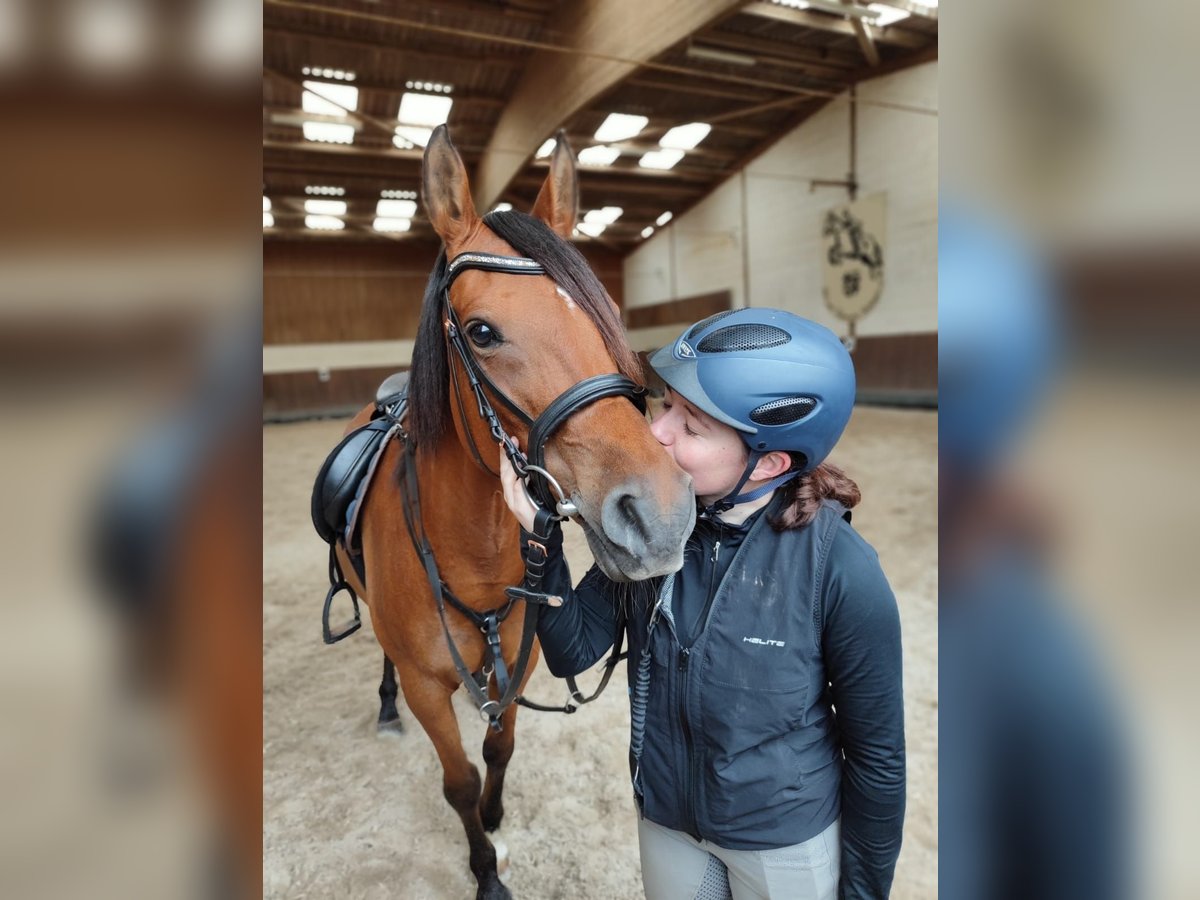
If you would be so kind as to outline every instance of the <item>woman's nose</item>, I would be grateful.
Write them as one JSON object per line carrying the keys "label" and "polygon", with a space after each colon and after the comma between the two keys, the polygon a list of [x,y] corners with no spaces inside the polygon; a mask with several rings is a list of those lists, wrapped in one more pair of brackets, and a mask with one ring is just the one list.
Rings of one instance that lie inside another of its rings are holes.
{"label": "woman's nose", "polygon": [[652,420],[650,427],[652,434],[660,444],[666,446],[669,441],[669,430],[666,424],[667,415],[666,411],[661,411],[659,415]]}

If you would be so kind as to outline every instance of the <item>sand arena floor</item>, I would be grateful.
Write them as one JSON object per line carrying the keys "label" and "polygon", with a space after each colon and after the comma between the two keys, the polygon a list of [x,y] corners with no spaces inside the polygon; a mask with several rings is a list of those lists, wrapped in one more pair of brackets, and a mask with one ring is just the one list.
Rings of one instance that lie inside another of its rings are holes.
{"label": "sand arena floor", "polygon": [[[431,743],[400,702],[404,733],[379,736],[375,728],[381,655],[367,623],[359,634],[331,648],[320,642],[320,608],[326,588],[326,551],[309,524],[309,495],[316,470],[343,430],[344,419],[264,426],[263,437],[263,689],[264,895],[269,898],[403,898],[407,900],[466,900],[475,894],[461,823],[442,797],[441,770]],[[903,628],[909,782],[905,837],[892,896],[900,900],[937,897],[937,456],[937,418],[932,412],[859,407],[833,459],[858,481],[865,499],[854,515],[854,526],[876,547],[899,602]],[[505,791],[506,819],[501,833],[512,855],[508,885],[518,900],[608,900],[642,897],[626,756],[629,715],[622,671],[617,672],[605,696],[571,716],[521,710]],[[467,750],[479,768],[485,727],[460,689],[455,700]],[[526,692],[533,700],[558,703],[566,687],[540,666]],[[569,526],[566,545],[573,573],[579,578],[591,562],[581,532]],[[594,685],[596,676],[584,675],[581,686]]]}

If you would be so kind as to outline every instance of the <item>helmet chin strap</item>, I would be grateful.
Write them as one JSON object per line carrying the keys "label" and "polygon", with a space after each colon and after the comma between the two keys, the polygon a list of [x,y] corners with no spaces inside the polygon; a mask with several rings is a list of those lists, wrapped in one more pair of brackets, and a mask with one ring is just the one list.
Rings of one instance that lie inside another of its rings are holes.
{"label": "helmet chin strap", "polygon": [[738,482],[726,496],[703,509],[700,514],[710,516],[724,512],[738,505],[756,500],[802,474],[798,471],[790,471],[771,479],[762,485],[744,494],[738,493],[748,480],[759,462],[767,453],[751,449],[747,464]]}

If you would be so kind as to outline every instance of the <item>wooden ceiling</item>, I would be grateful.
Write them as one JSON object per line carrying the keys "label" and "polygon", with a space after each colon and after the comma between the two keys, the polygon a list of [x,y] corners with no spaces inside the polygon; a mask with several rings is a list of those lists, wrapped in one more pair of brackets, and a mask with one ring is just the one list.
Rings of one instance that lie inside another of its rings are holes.
{"label": "wooden ceiling", "polygon": [[[387,235],[374,230],[375,207],[383,191],[418,191],[422,149],[398,149],[393,142],[400,100],[409,82],[450,84],[449,131],[471,174],[477,205],[486,210],[501,200],[528,211],[545,174],[546,160],[533,158],[537,149],[561,127],[576,152],[599,142],[592,135],[610,112],[642,115],[650,120],[638,137],[613,143],[622,153],[610,167],[581,166],[581,211],[620,206],[623,214],[595,240],[625,253],[642,240],[640,233],[664,212],[684,212],[830,100],[859,81],[937,58],[937,11],[901,0],[884,4],[913,14],[883,29],[834,12],[840,0],[817,0],[807,9],[746,0],[440,0],[431,3],[382,0],[264,0],[263,182],[276,224],[263,230],[265,240],[431,240],[434,235],[419,210],[408,233]],[[302,111],[304,67],[352,72],[360,95],[351,119],[357,129],[351,145],[313,142],[304,138],[301,123],[323,119]],[[710,122],[713,131],[670,170],[643,169],[637,162],[670,127],[693,122]],[[340,187],[347,205],[343,231],[313,231],[304,226],[306,186]]]}

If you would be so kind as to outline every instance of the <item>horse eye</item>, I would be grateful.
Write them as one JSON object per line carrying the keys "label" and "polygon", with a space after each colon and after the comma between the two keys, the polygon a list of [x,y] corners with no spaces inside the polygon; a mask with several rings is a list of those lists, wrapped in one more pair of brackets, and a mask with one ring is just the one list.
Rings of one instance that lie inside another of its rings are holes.
{"label": "horse eye", "polygon": [[476,322],[468,325],[466,330],[468,336],[477,347],[484,348],[500,342],[499,334],[488,325],[482,322]]}

